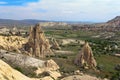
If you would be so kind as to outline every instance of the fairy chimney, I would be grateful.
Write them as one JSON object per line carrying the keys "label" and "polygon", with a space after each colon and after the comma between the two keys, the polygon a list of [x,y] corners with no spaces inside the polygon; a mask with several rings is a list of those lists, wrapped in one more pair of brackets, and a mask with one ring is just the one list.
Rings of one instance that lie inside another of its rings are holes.
{"label": "fairy chimney", "polygon": [[32,27],[30,28],[30,32],[28,42],[28,43],[24,45],[26,46],[24,46],[26,51],[31,55],[37,57],[45,57],[43,56],[48,55],[52,53],[51,48],[50,50],[50,45],[48,39],[46,39],[46,38],[43,31],[42,30],[39,24],[36,24],[35,27]]}
{"label": "fairy chimney", "polygon": [[61,48],[55,38],[52,38],[51,41],[52,47],[51,48],[56,50],[60,50]]}
{"label": "fairy chimney", "polygon": [[91,47],[89,46],[88,42],[86,42],[83,47],[79,54],[77,55],[74,63],[79,66],[82,67],[87,68],[85,67],[90,68],[94,68],[98,65],[97,64],[94,58]]}

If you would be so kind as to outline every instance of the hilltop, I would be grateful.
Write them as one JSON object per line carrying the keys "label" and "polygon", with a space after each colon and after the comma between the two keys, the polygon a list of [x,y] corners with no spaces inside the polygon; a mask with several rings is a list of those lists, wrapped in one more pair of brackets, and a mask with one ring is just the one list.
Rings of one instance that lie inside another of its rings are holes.
{"label": "hilltop", "polygon": [[116,16],[116,17],[112,19],[107,22],[108,26],[115,27],[120,27],[120,16]]}

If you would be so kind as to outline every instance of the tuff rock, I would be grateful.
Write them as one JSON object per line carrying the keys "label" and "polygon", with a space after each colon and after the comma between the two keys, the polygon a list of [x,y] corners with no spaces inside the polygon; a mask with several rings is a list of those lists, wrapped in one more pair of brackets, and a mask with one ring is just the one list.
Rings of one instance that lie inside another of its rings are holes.
{"label": "tuff rock", "polygon": [[83,67],[87,69],[90,68],[94,68],[98,65],[97,64],[94,58],[91,47],[89,46],[88,42],[86,42],[83,47],[82,49],[76,57],[75,61],[74,62],[75,64],[81,67]]}
{"label": "tuff rock", "polygon": [[45,57],[45,55],[48,55],[52,53],[51,48],[50,50],[50,45],[48,39],[46,39],[46,38],[43,31],[42,30],[40,26],[40,24],[36,24],[35,26],[30,28],[30,32],[28,41],[24,46],[24,50],[26,51],[31,55],[37,57]]}

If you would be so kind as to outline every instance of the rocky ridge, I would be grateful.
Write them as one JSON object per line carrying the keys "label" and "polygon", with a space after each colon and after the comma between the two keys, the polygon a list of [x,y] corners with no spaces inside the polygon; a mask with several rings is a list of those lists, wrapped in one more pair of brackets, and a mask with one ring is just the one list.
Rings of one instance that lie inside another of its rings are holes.
{"label": "rocky ridge", "polygon": [[114,19],[110,20],[106,23],[108,25],[106,26],[113,27],[120,27],[120,16],[116,16]]}

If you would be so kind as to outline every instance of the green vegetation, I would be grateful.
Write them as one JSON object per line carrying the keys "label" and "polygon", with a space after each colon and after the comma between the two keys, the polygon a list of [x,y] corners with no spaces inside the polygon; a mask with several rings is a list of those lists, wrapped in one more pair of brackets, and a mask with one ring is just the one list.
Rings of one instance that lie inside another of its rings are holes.
{"label": "green vegetation", "polygon": [[[68,31],[64,30],[46,30],[45,32],[46,36],[49,36],[54,37],[59,40],[64,39],[69,39],[67,38],[72,39],[81,40],[85,40],[89,42],[91,47],[92,47],[93,52],[96,60],[98,64],[97,69],[101,72],[96,72],[93,70],[88,70],[90,71],[84,70],[73,64],[75,57],[79,52],[81,48],[84,45],[76,44],[78,43],[73,43],[65,45],[61,45],[62,50],[67,50],[75,52],[71,54],[57,54],[54,56],[47,57],[49,58],[47,59],[51,58],[55,60],[60,67],[60,71],[64,73],[62,74],[71,74],[76,70],[82,70],[87,73],[95,75],[102,78],[108,78],[114,80],[119,80],[120,71],[116,71],[115,69],[115,65],[120,64],[120,57],[117,57],[113,55],[120,52],[120,46],[119,39],[116,40],[116,38],[106,39],[104,37],[102,38],[95,38],[92,36],[96,36],[100,34],[101,32],[84,31],[78,31],[66,30]],[[118,35],[120,33],[114,33]]]}
{"label": "green vegetation", "polygon": [[59,38],[67,39],[68,38],[79,39],[83,39],[90,38],[90,36],[92,36],[96,35],[96,32],[89,31],[91,32],[85,31],[79,31],[65,30],[47,30],[46,29],[45,34],[51,36],[58,38],[60,37],[56,37],[59,36],[61,37]]}
{"label": "green vegetation", "polygon": [[115,65],[119,64],[120,62],[120,58],[118,57],[113,56],[109,55],[102,55],[98,56],[95,56],[97,62],[100,70],[101,72],[100,76],[103,77],[111,78],[112,75],[116,73],[115,69]]}

